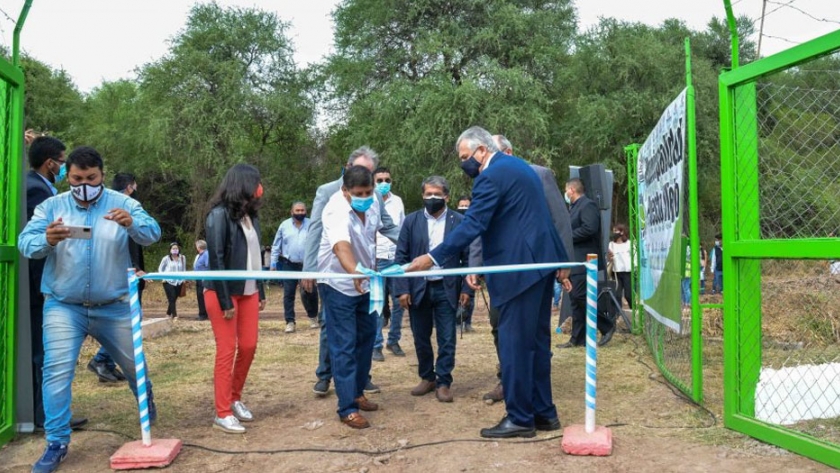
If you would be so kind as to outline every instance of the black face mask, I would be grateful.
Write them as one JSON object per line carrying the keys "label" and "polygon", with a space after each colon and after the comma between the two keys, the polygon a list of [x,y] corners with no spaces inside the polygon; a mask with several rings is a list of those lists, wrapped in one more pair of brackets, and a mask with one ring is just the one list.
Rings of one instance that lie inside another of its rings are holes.
{"label": "black face mask", "polygon": [[446,203],[444,198],[436,197],[434,198],[429,198],[423,199],[424,205],[427,212],[432,215],[436,214],[438,212],[445,207]]}
{"label": "black face mask", "polygon": [[622,236],[622,234],[620,233],[611,233],[613,234],[611,236],[612,240],[617,240],[621,238]]}

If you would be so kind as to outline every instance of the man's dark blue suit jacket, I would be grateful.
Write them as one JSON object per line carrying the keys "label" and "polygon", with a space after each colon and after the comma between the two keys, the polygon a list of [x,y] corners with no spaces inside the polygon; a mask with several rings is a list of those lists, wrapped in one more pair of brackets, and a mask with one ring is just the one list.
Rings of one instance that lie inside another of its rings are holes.
{"label": "man's dark blue suit jacket", "polygon": [[[430,255],[437,261],[445,261],[467,248],[474,239],[481,236],[484,266],[560,262],[568,262],[569,258],[553,225],[541,183],[535,171],[522,159],[496,152],[487,168],[475,179],[473,187],[473,199],[463,221]],[[541,270],[486,275],[491,297],[495,306],[503,305],[556,270]]]}
{"label": "man's dark blue suit jacket", "polygon": [[[397,245],[395,263],[400,264],[410,263],[413,259],[429,252],[428,222],[424,210],[419,210],[408,215],[403,222]],[[413,305],[419,304],[425,295],[426,283],[425,278],[395,278],[395,295],[409,294]],[[443,278],[445,291],[448,299],[453,308],[457,308],[459,295],[463,293],[471,294],[475,293],[463,281],[463,276],[452,276]],[[468,266],[469,252],[467,247],[453,257],[439,262],[444,269],[464,267]],[[463,222],[464,216],[450,209],[446,211],[446,220],[444,232],[444,238]]]}

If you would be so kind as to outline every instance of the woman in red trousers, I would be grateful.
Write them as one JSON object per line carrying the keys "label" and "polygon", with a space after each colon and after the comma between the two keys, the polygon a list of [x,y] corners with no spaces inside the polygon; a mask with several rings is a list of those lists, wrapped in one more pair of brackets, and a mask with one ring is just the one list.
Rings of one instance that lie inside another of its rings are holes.
{"label": "woman in red trousers", "polygon": [[[256,349],[258,334],[258,312],[265,308],[265,296],[261,279],[235,281],[211,280],[203,281],[205,303],[216,341],[216,354],[214,376],[216,418],[213,426],[227,433],[245,433],[245,428],[239,423],[253,421],[253,415],[241,400],[241,395]],[[261,204],[262,188],[259,171],[251,165],[237,164],[228,171],[210,203],[211,209],[206,219],[205,230],[210,270],[239,270],[258,271],[262,269],[260,247],[260,228],[257,211]]]}

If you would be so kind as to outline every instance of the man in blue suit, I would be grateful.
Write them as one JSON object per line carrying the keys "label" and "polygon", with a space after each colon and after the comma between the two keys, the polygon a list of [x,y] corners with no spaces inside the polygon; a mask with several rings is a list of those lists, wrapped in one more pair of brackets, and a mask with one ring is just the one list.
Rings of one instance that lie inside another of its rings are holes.
{"label": "man in blue suit", "polygon": [[[466,213],[464,221],[432,251],[415,259],[407,271],[427,270],[437,263],[447,261],[468,247],[475,238],[481,236],[484,265],[530,264],[568,261],[568,256],[553,225],[540,180],[532,168],[520,158],[500,153],[489,132],[479,127],[472,127],[461,134],[455,145],[464,172],[474,179],[472,204]],[[481,430],[481,436],[489,438],[533,437],[536,430],[558,430],[560,425],[551,392],[550,314],[555,270],[536,270],[486,275],[491,298],[500,312],[499,343],[507,415],[496,426]],[[556,273],[569,290],[568,269]]]}
{"label": "man in blue suit", "polygon": [[[463,278],[458,276],[394,279],[394,290],[402,308],[408,310],[418,361],[418,371],[421,381],[410,393],[415,396],[422,396],[434,390],[437,400],[441,402],[452,402],[453,398],[450,389],[455,361],[456,331],[456,311],[459,304],[466,306],[469,302],[472,292],[463,282]],[[442,176],[431,176],[422,182],[424,209],[413,212],[405,218],[397,245],[395,263],[402,265],[436,248],[462,221],[464,216],[447,208],[449,197],[449,184]],[[466,249],[451,258],[441,262],[441,269],[464,267],[468,265],[469,253]],[[433,327],[436,333],[438,348],[438,356],[435,362],[431,338]]]}

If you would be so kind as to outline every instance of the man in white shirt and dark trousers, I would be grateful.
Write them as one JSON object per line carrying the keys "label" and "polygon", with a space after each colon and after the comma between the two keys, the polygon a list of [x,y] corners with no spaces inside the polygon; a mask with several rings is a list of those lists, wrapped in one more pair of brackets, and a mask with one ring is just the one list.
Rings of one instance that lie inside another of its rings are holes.
{"label": "man in white shirt and dark trousers", "polygon": [[[329,279],[323,281],[322,297],[326,314],[327,340],[338,402],[338,414],[341,421],[352,428],[359,429],[367,428],[371,425],[358,411],[378,411],[378,405],[366,399],[364,389],[369,380],[372,353],[377,323],[378,314],[370,312],[369,279]],[[363,268],[373,269],[375,262],[375,234],[382,226],[379,206],[375,204],[372,175],[367,167],[353,166],[344,173],[342,189],[333,195],[324,208],[322,216],[323,229],[318,254],[318,272],[358,274]]]}
{"label": "man in white shirt and dark trousers", "polygon": [[[298,272],[302,271],[306,245],[306,241],[310,225],[310,220],[306,218],[307,210],[305,202],[297,201],[292,204],[291,211],[291,218],[287,219],[280,224],[271,249],[271,270],[293,271]],[[284,315],[286,323],[285,333],[295,333],[296,326],[294,306],[298,283],[298,279],[288,279],[283,281],[284,293]],[[318,328],[318,298],[316,290],[310,292],[301,290],[301,299],[310,321],[310,328]]]}
{"label": "man in white shirt and dark trousers", "polygon": [[[405,353],[400,346],[403,310],[394,292],[394,280],[390,277],[386,282],[385,310],[378,319],[376,336],[372,357],[373,361],[384,361],[383,347],[384,339],[382,332],[384,321],[389,311],[388,306],[389,294],[392,300],[390,312],[390,325],[387,342],[384,346],[395,356],[404,357]],[[392,180],[390,170],[385,167],[379,167],[374,172],[375,189],[382,197],[386,211],[395,225],[401,226],[405,218],[404,204],[400,197],[391,192]],[[381,270],[394,264],[397,245],[381,234],[377,232],[376,243],[376,257],[377,269]]]}
{"label": "man in white shirt and dark trousers", "polygon": [[[438,402],[452,402],[453,398],[450,389],[453,380],[452,373],[455,363],[456,333],[456,310],[458,306],[467,304],[473,291],[469,289],[460,276],[423,278],[395,278],[394,288],[403,309],[408,309],[418,362],[418,371],[421,381],[410,393],[415,396],[421,396],[434,391]],[[432,176],[423,180],[422,189],[424,209],[413,212],[405,219],[397,246],[396,264],[407,264],[416,257],[434,250],[454,228],[460,225],[464,218],[462,214],[446,209],[449,198],[449,185],[442,176]],[[443,268],[457,268],[467,266],[470,252],[465,248],[459,255],[441,263]],[[438,353],[436,362],[431,339],[433,328],[436,333]]]}

